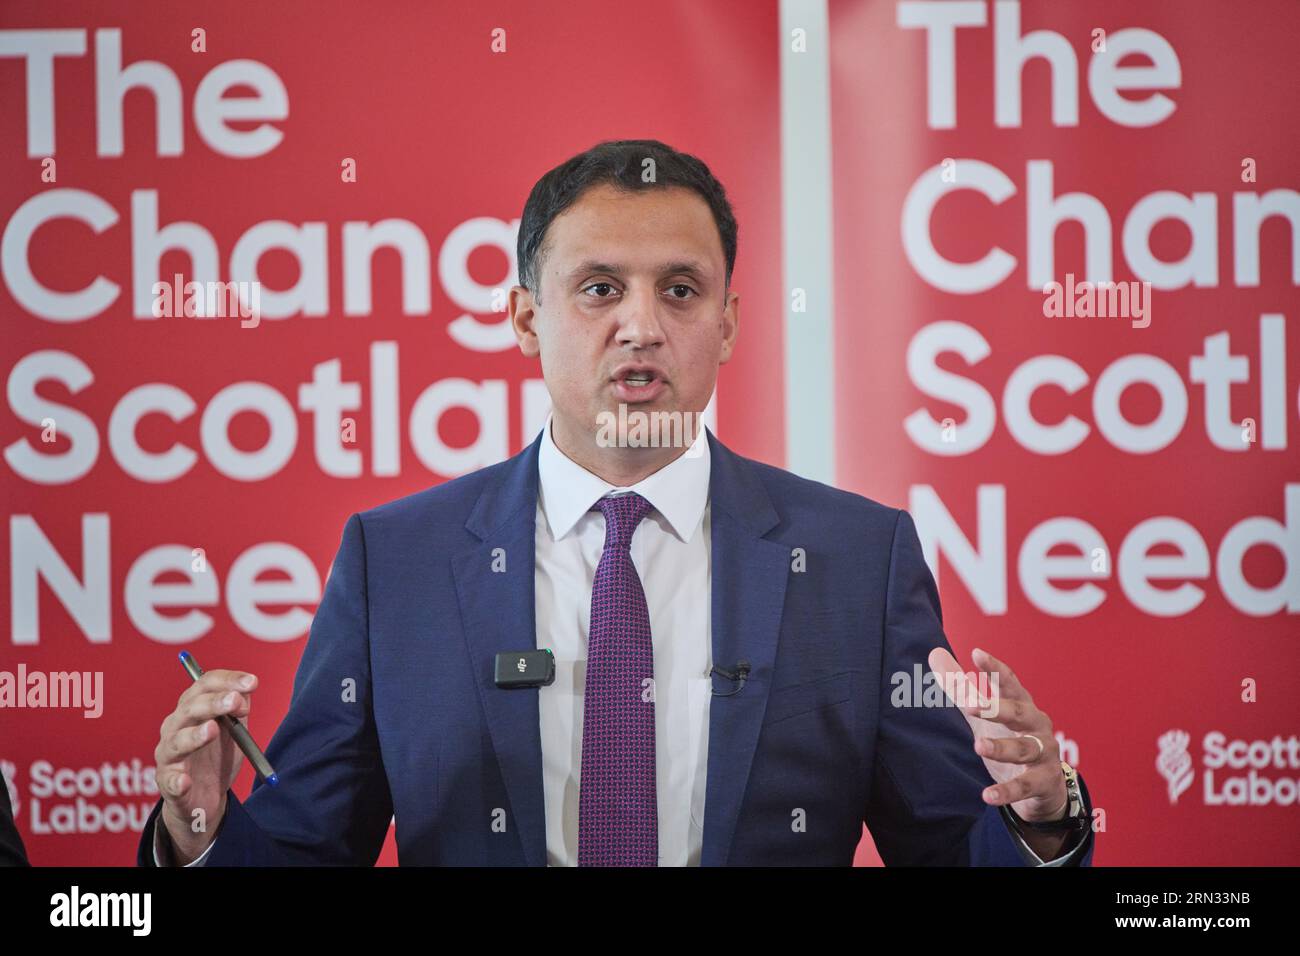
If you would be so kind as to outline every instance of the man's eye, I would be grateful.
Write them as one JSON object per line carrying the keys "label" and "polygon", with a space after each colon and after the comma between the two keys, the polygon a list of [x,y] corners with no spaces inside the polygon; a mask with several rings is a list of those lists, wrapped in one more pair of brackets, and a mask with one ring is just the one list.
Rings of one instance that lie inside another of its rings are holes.
{"label": "man's eye", "polygon": [[[685,290],[693,295],[698,295],[692,287],[684,284],[676,284],[670,287],[670,289],[675,290],[680,289]],[[672,297],[682,299],[689,297],[690,296],[681,296],[675,295]]]}
{"label": "man's eye", "polygon": [[[614,289],[611,283],[599,282],[587,287],[582,291],[585,293],[593,289],[597,289],[601,288],[608,289]],[[607,298],[610,296],[606,294],[601,294],[593,297],[603,298]]]}

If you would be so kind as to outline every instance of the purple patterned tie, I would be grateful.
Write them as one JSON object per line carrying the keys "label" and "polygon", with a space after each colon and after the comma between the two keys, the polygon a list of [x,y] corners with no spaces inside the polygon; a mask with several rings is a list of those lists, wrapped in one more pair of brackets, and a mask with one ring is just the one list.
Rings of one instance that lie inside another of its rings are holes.
{"label": "purple patterned tie", "polygon": [[606,523],[605,543],[593,583],[584,702],[578,842],[578,866],[658,866],[653,653],[648,608],[639,576],[630,555],[630,541],[641,520],[653,509],[649,501],[634,492],[601,499],[591,510],[603,512]]}

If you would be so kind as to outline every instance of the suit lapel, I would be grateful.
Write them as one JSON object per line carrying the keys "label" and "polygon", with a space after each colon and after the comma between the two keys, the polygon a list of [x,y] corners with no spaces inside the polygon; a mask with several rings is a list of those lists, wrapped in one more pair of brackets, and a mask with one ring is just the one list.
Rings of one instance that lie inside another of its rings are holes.
{"label": "suit lapel", "polygon": [[[725,866],[732,845],[770,687],[790,565],[790,548],[763,536],[780,522],[769,497],[745,462],[720,444],[710,432],[711,473],[710,478],[712,574],[712,650],[714,665],[730,671],[742,659],[751,665],[750,677],[742,691],[730,696],[713,696],[710,701],[705,813],[701,866]],[[732,682],[715,676],[714,689],[722,693],[734,689]]]}
{"label": "suit lapel", "polygon": [[545,866],[545,828],[538,689],[504,690],[496,687],[493,670],[496,653],[536,648],[534,570],[539,437],[527,449],[501,465],[497,480],[485,488],[465,526],[481,543],[453,557],[452,561],[465,637],[475,670],[480,699],[513,816],[507,822],[521,837],[526,865]]}

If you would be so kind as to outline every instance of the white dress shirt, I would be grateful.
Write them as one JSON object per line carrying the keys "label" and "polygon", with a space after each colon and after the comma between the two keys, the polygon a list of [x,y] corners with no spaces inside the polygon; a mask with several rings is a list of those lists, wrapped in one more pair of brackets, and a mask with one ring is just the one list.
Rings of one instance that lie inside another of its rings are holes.
{"label": "white dress shirt", "polygon": [[605,540],[605,520],[601,512],[588,510],[603,496],[633,491],[654,506],[634,532],[629,549],[645,593],[650,621],[654,662],[656,785],[660,866],[700,865],[706,779],[709,705],[712,693],[709,490],[710,462],[708,440],[702,427],[690,449],[653,474],[628,488],[616,488],[566,457],[552,441],[549,419],[539,452],[539,490],[535,542],[535,605],[537,648],[549,648],[556,658],[556,682],[540,689],[539,705],[548,865],[577,865],[584,693],[592,588]]}

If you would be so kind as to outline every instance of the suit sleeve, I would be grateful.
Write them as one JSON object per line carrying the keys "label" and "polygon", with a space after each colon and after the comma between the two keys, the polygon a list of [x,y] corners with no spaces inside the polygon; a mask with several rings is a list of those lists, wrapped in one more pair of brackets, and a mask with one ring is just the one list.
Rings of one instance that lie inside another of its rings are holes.
{"label": "suit sleeve", "polygon": [[[158,826],[156,818],[151,828],[154,835],[152,847],[152,863],[153,867],[175,866],[173,848],[165,827]],[[212,851],[214,843],[210,843],[196,859],[184,865],[185,868],[204,866]]]}
{"label": "suit sleeve", "polygon": [[[1083,865],[1083,860],[1091,851],[1091,842],[1087,833],[1081,835],[1073,835],[1066,841],[1059,856],[1049,861],[1042,860],[1032,848],[1016,833],[1007,813],[1007,807],[1001,806],[999,811],[1017,849],[1026,865],[1034,867],[1066,867]],[[1092,807],[1081,773],[1078,778],[1084,804],[1090,818]]]}
{"label": "suit sleeve", "polygon": [[[295,676],[289,711],[264,751],[280,782],[273,787],[257,776],[247,800],[241,801],[229,790],[226,812],[204,866],[373,865],[380,854],[392,816],[392,803],[380,751],[373,711],[369,642],[365,535],[360,517],[354,514],[348,522]],[[146,867],[152,863],[153,826],[158,816],[161,800],[144,829],[137,862]]]}
{"label": "suit sleeve", "polygon": [[[974,747],[974,737],[964,716],[955,706],[913,706],[911,688],[893,675],[903,675],[909,683],[915,673],[929,673],[928,655],[936,646],[952,651],[942,627],[942,615],[935,581],[924,559],[913,520],[907,511],[899,511],[891,547],[885,614],[878,733],[875,743],[872,779],[864,818],[885,865],[1033,865],[1021,853],[998,808],[984,803],[980,793],[994,782]],[[1071,861],[1086,865],[1092,855],[1090,832],[1084,838],[1089,848]]]}

